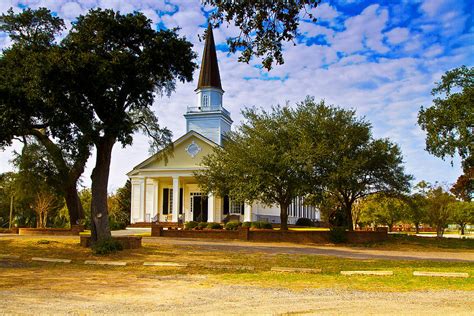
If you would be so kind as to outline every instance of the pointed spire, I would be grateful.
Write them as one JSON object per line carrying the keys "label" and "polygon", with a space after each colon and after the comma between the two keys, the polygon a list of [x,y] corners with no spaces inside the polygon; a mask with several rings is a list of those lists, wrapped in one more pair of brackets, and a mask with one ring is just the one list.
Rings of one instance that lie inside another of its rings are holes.
{"label": "pointed spire", "polygon": [[215,46],[212,28],[210,22],[207,29],[204,49],[201,66],[198,84],[197,89],[213,87],[214,88],[222,89],[219,71]]}

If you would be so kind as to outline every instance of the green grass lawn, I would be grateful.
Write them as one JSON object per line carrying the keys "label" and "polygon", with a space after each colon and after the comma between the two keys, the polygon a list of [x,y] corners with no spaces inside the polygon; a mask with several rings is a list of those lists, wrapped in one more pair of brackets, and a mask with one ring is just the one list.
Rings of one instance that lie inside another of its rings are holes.
{"label": "green grass lawn", "polygon": [[[420,237],[403,234],[390,234],[387,241],[380,243],[370,243],[361,245],[359,246],[384,250],[401,250],[414,251],[418,250],[427,251],[435,251],[439,250],[448,251],[457,251],[461,250],[466,251],[474,251],[474,239],[443,238]],[[353,245],[357,247],[359,245]]]}

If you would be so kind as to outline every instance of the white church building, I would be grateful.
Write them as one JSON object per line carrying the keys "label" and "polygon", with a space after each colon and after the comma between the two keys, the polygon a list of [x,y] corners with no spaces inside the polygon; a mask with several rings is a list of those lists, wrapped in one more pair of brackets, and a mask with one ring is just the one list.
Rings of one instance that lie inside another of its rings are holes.
{"label": "white church building", "polygon": [[[237,202],[227,197],[222,197],[210,194],[206,196],[202,193],[193,173],[201,168],[200,163],[203,157],[212,152],[216,146],[221,146],[226,133],[231,130],[232,121],[230,113],[223,106],[223,98],[224,90],[222,89],[215,46],[212,29],[208,27],[198,83],[196,91],[197,101],[196,105],[188,107],[185,115],[186,125],[186,133],[173,142],[173,153],[166,161],[158,154],[152,156],[136,166],[127,174],[131,180],[132,188],[131,223],[166,222],[185,222],[189,221],[208,222],[221,222],[228,217],[237,218],[241,221],[255,221],[260,220],[276,223],[280,222],[280,211],[278,206],[270,207],[259,203],[247,204]],[[320,219],[319,212],[310,206],[303,205],[302,199],[295,199],[289,209],[289,223],[294,224],[298,218],[304,217],[316,220]]]}

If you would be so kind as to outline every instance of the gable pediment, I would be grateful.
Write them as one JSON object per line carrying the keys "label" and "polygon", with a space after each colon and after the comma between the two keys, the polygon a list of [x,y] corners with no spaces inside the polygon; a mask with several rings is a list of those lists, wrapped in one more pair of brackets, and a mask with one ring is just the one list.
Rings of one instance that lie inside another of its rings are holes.
{"label": "gable pediment", "polygon": [[200,165],[202,158],[211,153],[217,144],[206,138],[198,133],[191,131],[173,142],[173,149],[165,160],[162,152],[155,154],[136,166],[128,175],[130,176],[141,171],[160,170],[179,170],[188,169],[192,170],[200,167]]}

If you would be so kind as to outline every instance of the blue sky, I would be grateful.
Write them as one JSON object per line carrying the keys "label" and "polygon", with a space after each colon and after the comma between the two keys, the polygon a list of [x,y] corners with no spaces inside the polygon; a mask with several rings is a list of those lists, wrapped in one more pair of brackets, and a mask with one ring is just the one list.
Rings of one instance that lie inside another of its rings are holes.
{"label": "blue sky", "polygon": [[[353,108],[372,123],[375,137],[386,137],[401,145],[407,171],[420,180],[437,181],[448,184],[454,182],[461,172],[458,160],[454,165],[428,154],[424,149],[424,134],[416,123],[419,106],[430,106],[432,97],[430,92],[434,84],[445,71],[461,65],[473,66],[474,40],[472,14],[472,2],[451,0],[395,1],[323,0],[321,5],[312,11],[319,21],[312,23],[304,16],[300,27],[302,34],[295,46],[291,43],[284,46],[285,65],[275,67],[270,73],[261,69],[258,59],[247,64],[237,63],[237,56],[226,53],[225,38],[237,34],[235,27],[225,25],[214,32],[217,44],[222,84],[225,91],[224,105],[231,113],[236,125],[241,119],[240,110],[247,105],[268,108],[275,104],[296,103],[308,95],[345,108]],[[68,27],[76,16],[96,7],[111,8],[124,12],[141,11],[151,19],[157,28],[181,27],[180,33],[193,43],[195,51],[200,55],[203,43],[199,42],[198,35],[203,33],[208,8],[203,8],[198,0],[159,1],[153,0],[122,1],[116,0],[82,0],[70,1],[48,0],[1,0],[0,13],[12,7],[16,10],[26,7],[47,7],[66,20]],[[187,106],[196,104],[195,89],[198,73],[195,72],[195,82],[177,85],[176,92],[169,97],[157,99],[153,107],[161,122],[172,130],[176,139],[185,132],[184,114]],[[114,191],[126,181],[125,173],[148,156],[148,141],[143,135],[137,135],[133,145],[123,149],[118,145],[114,148],[109,189]],[[0,172],[10,170],[11,148],[0,153]],[[90,183],[90,175],[95,157],[91,157],[82,181],[87,187]],[[9,39],[0,34],[0,47],[9,46]]]}

